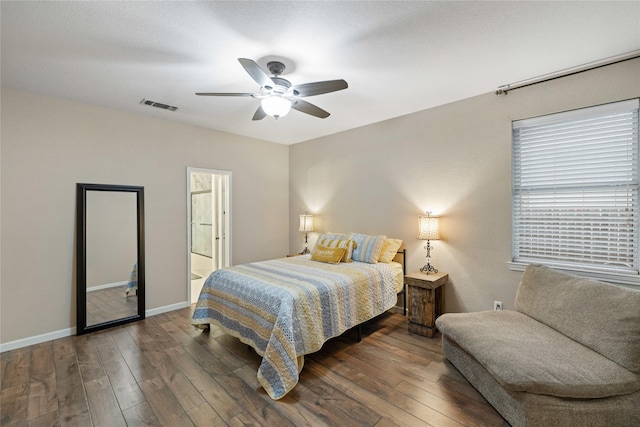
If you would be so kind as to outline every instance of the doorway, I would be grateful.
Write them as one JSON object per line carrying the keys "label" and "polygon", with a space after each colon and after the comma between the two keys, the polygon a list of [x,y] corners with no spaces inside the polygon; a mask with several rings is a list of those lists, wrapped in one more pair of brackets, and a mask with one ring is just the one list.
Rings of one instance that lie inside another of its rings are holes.
{"label": "doorway", "polygon": [[187,216],[188,228],[187,232],[188,250],[188,299],[191,304],[196,302],[206,279],[213,271],[230,265],[231,261],[230,256],[230,200],[231,172],[187,167]]}

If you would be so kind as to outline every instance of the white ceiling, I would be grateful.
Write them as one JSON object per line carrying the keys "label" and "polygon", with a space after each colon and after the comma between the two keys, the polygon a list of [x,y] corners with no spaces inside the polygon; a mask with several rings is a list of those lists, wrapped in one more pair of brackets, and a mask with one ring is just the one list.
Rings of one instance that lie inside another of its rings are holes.
{"label": "white ceiling", "polygon": [[[76,1],[60,2],[1,1],[1,85],[285,144],[291,144],[339,132],[492,91],[498,86],[640,49],[640,1],[588,1],[550,2],[414,1],[177,2],[154,2]],[[236,59],[240,57],[252,58],[264,66],[266,57],[285,57],[294,64],[283,75],[294,84],[345,78],[349,89],[304,99],[332,113],[324,120],[295,111],[278,120],[268,117],[258,122],[251,119],[260,102],[253,98],[197,97],[194,92],[256,92],[259,88]],[[171,112],[139,104],[143,98],[179,107]]]}

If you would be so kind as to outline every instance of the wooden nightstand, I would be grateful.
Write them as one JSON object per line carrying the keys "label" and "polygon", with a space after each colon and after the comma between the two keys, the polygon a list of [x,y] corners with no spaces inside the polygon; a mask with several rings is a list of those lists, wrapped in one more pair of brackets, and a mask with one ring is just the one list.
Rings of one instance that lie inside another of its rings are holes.
{"label": "wooden nightstand", "polygon": [[405,275],[405,282],[408,288],[408,318],[409,322],[408,327],[409,332],[425,336],[432,338],[437,330],[435,324],[435,319],[443,313],[444,303],[444,286],[448,280],[448,274],[443,272],[426,274],[418,271]]}

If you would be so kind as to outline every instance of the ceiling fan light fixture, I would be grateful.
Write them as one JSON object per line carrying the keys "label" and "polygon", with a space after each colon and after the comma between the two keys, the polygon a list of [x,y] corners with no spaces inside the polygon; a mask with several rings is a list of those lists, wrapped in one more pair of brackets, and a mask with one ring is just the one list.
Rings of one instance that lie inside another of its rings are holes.
{"label": "ceiling fan light fixture", "polygon": [[261,104],[262,108],[266,114],[275,118],[283,117],[290,111],[291,107],[291,102],[280,95],[271,95],[261,100]]}
{"label": "ceiling fan light fixture", "polygon": [[268,115],[277,119],[286,115],[292,108],[300,112],[322,119],[329,117],[330,113],[300,98],[324,94],[349,88],[347,82],[343,79],[307,83],[294,86],[286,79],[280,77],[285,68],[284,63],[277,61],[267,63],[269,70],[274,76],[270,77],[254,60],[244,58],[237,58],[241,65],[254,81],[260,85],[260,91],[256,93],[230,93],[196,92],[197,96],[225,96],[250,97],[261,100],[261,104],[252,117],[254,121],[261,120]]}

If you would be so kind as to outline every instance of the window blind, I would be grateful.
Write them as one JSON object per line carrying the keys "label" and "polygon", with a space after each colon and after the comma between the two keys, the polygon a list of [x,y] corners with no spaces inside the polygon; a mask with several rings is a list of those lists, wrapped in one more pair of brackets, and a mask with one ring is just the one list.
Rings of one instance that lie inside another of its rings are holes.
{"label": "window blind", "polygon": [[512,122],[513,142],[512,165],[513,261],[519,263],[537,263],[576,271],[635,275],[639,274],[639,148],[638,121],[639,99],[615,103]]}

